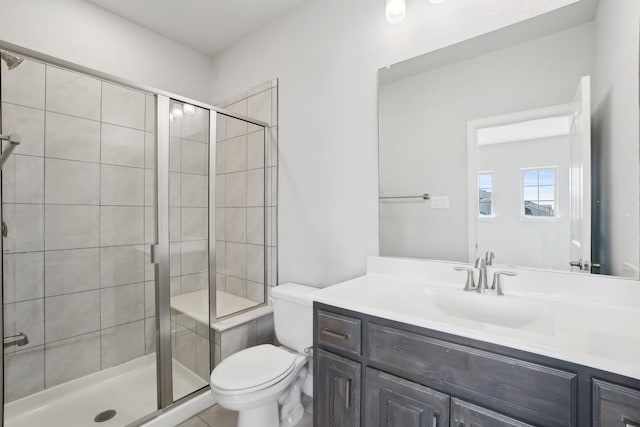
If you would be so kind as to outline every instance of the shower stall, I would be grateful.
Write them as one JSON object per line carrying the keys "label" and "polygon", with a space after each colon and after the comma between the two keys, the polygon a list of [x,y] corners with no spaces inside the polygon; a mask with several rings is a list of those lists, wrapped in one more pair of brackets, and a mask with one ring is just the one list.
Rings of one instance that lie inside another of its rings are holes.
{"label": "shower stall", "polygon": [[206,391],[211,368],[220,360],[221,323],[254,312],[267,313],[267,278],[273,263],[268,257],[267,215],[270,179],[266,159],[268,124],[229,111],[123,81],[12,46],[2,51],[0,104],[3,153],[1,201],[2,217],[2,328],[4,332],[2,422],[6,427],[51,425],[82,426],[108,421],[110,425],[136,425],[162,410]]}

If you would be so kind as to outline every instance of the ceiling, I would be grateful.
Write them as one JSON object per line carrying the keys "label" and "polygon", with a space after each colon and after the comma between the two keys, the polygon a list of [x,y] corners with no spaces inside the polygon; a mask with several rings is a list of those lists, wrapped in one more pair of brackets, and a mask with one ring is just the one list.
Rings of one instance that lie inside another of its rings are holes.
{"label": "ceiling", "polygon": [[573,117],[569,115],[561,115],[541,119],[527,120],[509,124],[478,129],[477,134],[477,139],[478,145],[486,145],[524,141],[560,136],[569,135],[571,131],[571,126]]}
{"label": "ceiling", "polygon": [[595,16],[599,2],[605,0],[582,0],[552,11],[450,46],[418,56],[382,69],[379,74],[379,84],[384,85],[451,64],[529,41],[582,24],[592,21]]}
{"label": "ceiling", "polygon": [[288,11],[305,0],[140,0],[87,0],[98,6],[137,24],[207,55],[212,56],[229,46],[247,34]]}

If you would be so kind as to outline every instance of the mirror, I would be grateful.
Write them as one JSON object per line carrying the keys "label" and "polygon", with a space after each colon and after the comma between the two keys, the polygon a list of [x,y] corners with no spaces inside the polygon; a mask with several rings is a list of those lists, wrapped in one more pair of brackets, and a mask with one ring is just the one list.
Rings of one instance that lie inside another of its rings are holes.
{"label": "mirror", "polygon": [[379,171],[380,255],[470,262],[490,251],[495,253],[494,264],[591,274],[602,274],[640,279],[640,119],[639,94],[640,4],[637,0],[582,0],[538,17],[379,70]]}

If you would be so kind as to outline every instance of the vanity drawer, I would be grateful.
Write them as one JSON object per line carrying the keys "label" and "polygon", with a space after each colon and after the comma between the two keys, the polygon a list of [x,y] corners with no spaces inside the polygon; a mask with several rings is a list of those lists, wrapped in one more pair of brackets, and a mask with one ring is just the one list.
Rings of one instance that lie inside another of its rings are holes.
{"label": "vanity drawer", "polygon": [[451,426],[456,427],[471,427],[480,426],[503,427],[533,427],[532,425],[524,423],[475,405],[454,398],[452,401],[452,414],[451,412],[452,421]]}
{"label": "vanity drawer", "polygon": [[547,426],[576,426],[576,396],[577,378],[575,374],[464,346],[389,327],[368,323],[367,354],[370,362],[387,371],[437,389],[448,390],[452,394],[471,400],[489,408],[499,409],[501,413]]}
{"label": "vanity drawer", "polygon": [[317,320],[317,342],[322,346],[349,353],[358,356],[361,354],[361,321],[358,319],[324,311],[318,309]]}
{"label": "vanity drawer", "polygon": [[633,389],[595,379],[593,381],[593,418],[595,427],[640,427],[640,390]]}

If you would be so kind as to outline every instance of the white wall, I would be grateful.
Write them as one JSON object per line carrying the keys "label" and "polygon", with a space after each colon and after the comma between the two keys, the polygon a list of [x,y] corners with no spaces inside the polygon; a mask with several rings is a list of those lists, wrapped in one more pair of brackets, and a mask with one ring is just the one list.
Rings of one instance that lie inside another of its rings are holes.
{"label": "white wall", "polygon": [[467,123],[472,120],[563,104],[571,102],[581,77],[592,73],[594,57],[594,25],[588,23],[532,41],[439,68],[385,85],[380,88],[380,194],[430,193],[434,196],[449,196],[450,209],[430,209],[430,203],[381,203],[381,254],[462,261],[468,261],[467,192]]}
{"label": "white wall", "polygon": [[464,40],[572,3],[577,0],[474,0],[452,1],[436,6],[427,1],[408,1],[408,18],[401,25],[391,26],[384,19],[384,0],[308,0],[288,14],[247,37],[214,58],[212,102],[221,100],[275,77],[280,79],[279,107],[280,121],[279,254],[280,282],[295,281],[320,286],[365,273],[366,256],[378,253],[377,101],[377,68]]}
{"label": "white wall", "polygon": [[212,65],[210,58],[119,17],[83,0],[0,0],[2,23],[0,27],[0,39],[36,51],[129,80],[135,83],[153,87],[206,102],[209,97]]}
{"label": "white wall", "polygon": [[[478,167],[480,171],[493,171],[493,198],[495,218],[477,220],[478,255],[490,250],[496,252],[495,264],[511,265],[567,271],[570,254],[569,163],[570,153],[568,136],[548,138],[510,143],[485,145],[478,148]],[[522,168],[540,168],[549,166],[556,166],[557,204],[557,218],[522,218]]]}
{"label": "white wall", "polygon": [[595,76],[595,108],[596,119],[594,133],[594,171],[597,175],[594,188],[594,200],[600,199],[600,210],[594,211],[594,219],[601,227],[601,235],[595,237],[594,242],[601,242],[600,253],[594,259],[604,265],[604,273],[639,278],[640,257],[638,241],[640,236],[639,187],[639,96],[638,78],[639,74],[638,53],[640,49],[639,42],[640,3],[636,0],[619,0],[613,1],[601,0],[596,19],[596,36],[598,64]]}

